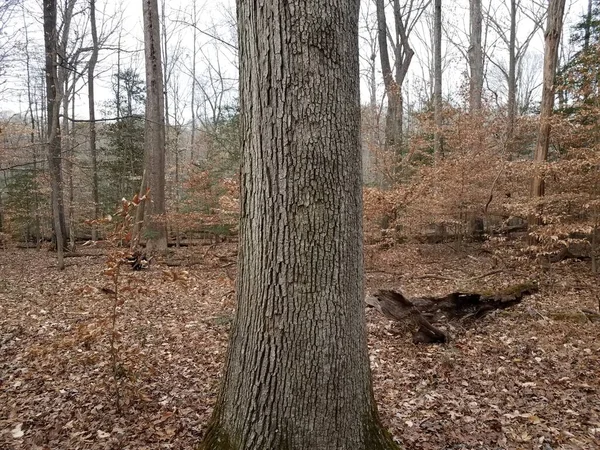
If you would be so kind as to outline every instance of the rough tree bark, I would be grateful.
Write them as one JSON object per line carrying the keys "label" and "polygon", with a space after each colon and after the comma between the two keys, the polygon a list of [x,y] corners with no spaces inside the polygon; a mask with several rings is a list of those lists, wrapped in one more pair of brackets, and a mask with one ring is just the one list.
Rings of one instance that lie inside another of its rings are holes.
{"label": "rough tree bark", "polygon": [[[550,121],[552,115],[554,102],[554,92],[555,88],[554,83],[558,58],[558,52],[563,23],[563,19],[566,0],[551,0],[548,9],[547,24],[545,34],[545,46],[543,80],[542,97],[540,112],[540,125],[537,142],[534,155],[534,162],[539,164],[547,160],[551,126]],[[532,196],[538,198],[544,196],[545,187],[543,175],[538,170],[534,176],[532,187]],[[530,226],[543,223],[540,214],[532,214],[529,219]]]}
{"label": "rough tree bark", "polygon": [[150,188],[150,202],[143,202],[144,214],[144,232],[148,251],[154,251],[163,252],[167,250],[167,238],[165,218],[165,136],[164,101],[158,5],[158,0],[143,0],[144,32],[147,98],[146,104],[144,165],[147,179],[146,187]]}
{"label": "rough tree bark", "polygon": [[434,157],[437,161],[443,157],[442,114],[442,64],[441,45],[442,23],[441,0],[435,0],[434,3],[434,120],[435,124],[434,139]]}
{"label": "rough tree bark", "polygon": [[[89,125],[90,153],[92,161],[92,199],[94,206],[94,221],[97,221],[100,217],[99,190],[98,165],[97,158],[96,133],[95,112],[95,93],[94,89],[95,75],[95,68],[97,63],[99,51],[96,16],[95,0],[89,0],[90,20],[90,24],[92,39],[92,50],[89,62],[88,71],[88,91]],[[92,240],[96,241],[98,237],[97,234],[98,227],[95,223],[92,227]]]}
{"label": "rough tree bark", "polygon": [[470,44],[468,52],[470,72],[469,87],[469,109],[471,114],[475,114],[481,110],[482,106],[483,74],[482,28],[482,7],[481,0],[470,0]]}
{"label": "rough tree bark", "polygon": [[236,316],[233,326],[222,389],[202,449],[373,450],[397,448],[380,425],[373,396],[367,349],[363,294],[361,170],[358,41],[359,0],[294,0],[267,2],[237,0],[240,53],[240,88],[242,152],[240,242]]}
{"label": "rough tree bark", "polygon": [[58,94],[58,62],[57,55],[58,39],[56,27],[57,17],[57,7],[56,0],[44,0],[44,29],[46,100],[47,104],[47,142],[49,170],[50,175],[53,225],[59,269],[64,269],[64,234],[66,230],[64,215],[62,184],[61,141],[60,133],[59,116],[61,101]]}

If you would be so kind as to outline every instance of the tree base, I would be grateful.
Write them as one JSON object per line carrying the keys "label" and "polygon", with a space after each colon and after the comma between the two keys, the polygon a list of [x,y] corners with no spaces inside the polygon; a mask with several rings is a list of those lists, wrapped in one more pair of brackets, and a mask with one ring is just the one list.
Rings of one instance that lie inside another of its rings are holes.
{"label": "tree base", "polygon": [[[283,443],[271,449],[256,449],[248,448],[234,442],[230,437],[228,433],[224,431],[221,424],[217,421],[212,421],[202,442],[198,445],[197,450],[306,450],[306,447],[291,447],[287,444]],[[353,444],[346,447],[339,447],[331,448],[330,450],[404,450],[399,444],[395,443],[388,431],[384,429],[377,418],[372,416],[368,421],[366,437],[364,445],[360,449]],[[324,448],[322,450],[329,450]]]}

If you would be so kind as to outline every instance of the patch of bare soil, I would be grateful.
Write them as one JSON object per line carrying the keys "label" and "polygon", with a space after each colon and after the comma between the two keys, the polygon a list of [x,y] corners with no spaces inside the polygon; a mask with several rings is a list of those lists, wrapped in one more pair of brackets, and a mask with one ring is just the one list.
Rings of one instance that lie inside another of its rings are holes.
{"label": "patch of bare soil", "polygon": [[[52,254],[34,250],[0,251],[0,449],[191,449],[200,440],[214,403],[234,308],[235,244],[220,245],[179,249],[168,260],[152,262],[149,270],[133,271],[123,267],[118,295],[123,304],[117,308],[115,343],[119,352],[113,360],[110,351],[113,297],[111,279],[103,274],[105,259],[101,250],[86,250],[86,256],[67,259],[67,269],[59,273]],[[402,330],[370,308],[367,313],[375,391],[383,421],[395,437],[409,449],[600,449],[600,347],[598,322],[591,322],[581,309],[597,310],[598,282],[590,272],[587,262],[566,261],[540,269],[516,249],[453,248],[443,245],[402,245],[386,251],[367,247],[367,287],[371,292],[381,288],[399,289],[409,296],[441,294],[456,290],[495,289],[536,278],[541,290],[515,307],[492,314],[472,323],[456,323],[448,330],[453,338],[449,345],[412,345],[409,330]]]}

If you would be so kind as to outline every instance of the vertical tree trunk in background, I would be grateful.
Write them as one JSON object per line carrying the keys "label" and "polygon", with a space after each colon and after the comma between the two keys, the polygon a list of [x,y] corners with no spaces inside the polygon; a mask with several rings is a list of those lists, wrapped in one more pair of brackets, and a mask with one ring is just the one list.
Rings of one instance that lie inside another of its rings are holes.
{"label": "vertical tree trunk in background", "polygon": [[[73,164],[72,159],[73,157],[72,132],[69,121],[70,114],[69,109],[71,104],[70,100],[69,71],[62,67],[59,71],[59,85],[61,89],[58,96],[62,98],[62,115],[61,138],[61,151],[63,155],[63,164],[67,183],[67,191],[68,205],[66,219],[68,233],[65,233],[65,244],[68,240],[68,246],[69,250],[73,250],[72,245],[74,244],[73,239],[73,215],[74,211],[73,198],[74,194],[73,189]],[[62,54],[62,45],[59,54]]]}
{"label": "vertical tree trunk in background", "polygon": [[513,141],[514,139],[514,130],[516,118],[516,93],[517,89],[516,74],[516,32],[517,10],[517,0],[511,0],[509,48],[509,62],[508,85],[507,114],[507,146],[510,156],[514,149]]}
{"label": "vertical tree trunk in background", "polygon": [[[90,152],[92,163],[92,199],[94,206],[94,221],[97,221],[100,217],[99,187],[98,164],[96,140],[95,105],[95,93],[94,89],[95,77],[95,68],[97,63],[99,51],[96,16],[95,0],[89,0],[90,18],[90,25],[92,40],[92,51],[90,57],[88,68],[88,92],[89,128]],[[96,241],[98,237],[98,227],[94,224],[92,227],[92,240]]]}
{"label": "vertical tree trunk in background", "polygon": [[396,156],[396,163],[400,162],[402,158],[403,142],[403,107],[402,86],[408,72],[414,52],[409,43],[407,27],[403,21],[401,9],[399,0],[392,0],[395,29],[395,77],[392,71],[387,44],[388,30],[385,12],[385,4],[383,0],[376,0],[376,7],[378,30],[378,40],[380,51],[380,59],[386,94],[388,99],[385,130],[386,146],[392,148]]}
{"label": "vertical tree trunk in background", "polygon": [[170,127],[168,85],[168,53],[167,42],[168,36],[166,22],[166,0],[161,0],[161,8],[162,20],[160,21],[161,25],[162,39],[161,38],[162,52],[162,65],[161,69],[163,72],[163,82],[164,88],[163,92],[164,98],[164,111],[165,133],[165,149],[169,149],[169,133]]}
{"label": "vertical tree trunk in background", "polygon": [[[69,248],[73,253],[76,249],[76,237],[75,214],[74,176],[74,169],[75,147],[74,143],[76,139],[76,129],[73,124],[69,129],[69,155],[67,165],[68,163],[69,191]],[[71,118],[75,118],[75,103],[74,99],[75,93],[76,75],[77,67],[73,66],[73,83],[70,89],[71,89],[70,96]],[[67,115],[65,112],[65,120],[69,120]],[[68,83],[64,86],[68,88]]]}
{"label": "vertical tree trunk in background", "polygon": [[[71,102],[69,84],[69,79],[71,72],[75,75],[74,69],[68,61],[67,55],[71,24],[76,0],[65,0],[62,12],[62,23],[59,28],[60,32],[60,36],[58,36],[57,51],[58,51],[57,84],[58,98],[61,98],[63,115],[61,138],[61,151],[62,155],[61,162],[64,166],[68,182],[69,194],[69,204],[68,215],[69,221],[67,222],[63,206],[59,211],[65,243],[70,240],[70,227],[72,222],[71,218],[72,206],[70,200],[71,196],[72,172],[72,146],[69,125],[69,106]],[[64,206],[64,198],[61,192],[61,201]],[[63,177],[61,172],[61,182]]]}
{"label": "vertical tree trunk in background", "polygon": [[584,50],[587,50],[589,48],[591,33],[593,17],[593,2],[592,0],[588,0],[588,9],[586,17],[586,24],[584,38]]}
{"label": "vertical tree trunk in background", "polygon": [[374,50],[370,57],[371,63],[369,70],[370,70],[369,77],[369,105],[373,113],[378,110],[377,93],[377,79],[376,72],[377,74],[376,65],[376,60],[377,54]]}
{"label": "vertical tree trunk in background", "polygon": [[33,193],[34,207],[34,226],[36,242],[36,247],[39,247],[41,239],[41,223],[39,211],[39,205],[40,205],[37,186],[37,160],[38,156],[37,149],[37,145],[35,141],[36,127],[36,123],[34,109],[34,98],[32,86],[34,80],[31,77],[31,62],[29,36],[24,4],[22,5],[24,38],[25,40],[24,44],[27,82],[28,111],[31,127],[29,140],[32,150],[32,157],[33,161],[32,170],[32,176],[35,181],[35,188]]}
{"label": "vertical tree trunk in background", "polygon": [[121,72],[121,31],[119,34],[117,48],[117,53],[116,72],[117,76],[116,78],[117,84],[115,92],[116,98],[116,106],[117,104],[116,113],[117,123],[121,117],[121,78],[120,80]]}
{"label": "vertical tree trunk in background", "polygon": [[[161,12],[162,16],[161,25],[161,29],[162,37],[161,42],[163,50],[162,54],[163,56],[162,66],[163,70],[164,94],[165,134],[165,151],[170,152],[174,149],[175,163],[175,183],[171,185],[171,196],[177,200],[174,208],[176,212],[178,209],[178,200],[179,178],[178,143],[172,141],[171,135],[173,131],[170,121],[169,94],[168,96],[170,77],[169,79],[168,40],[169,35],[167,30],[166,13],[166,0],[161,0]],[[177,247],[179,247],[179,234],[177,224],[174,229]],[[177,103],[175,101],[174,114],[177,115]],[[174,131],[176,135],[175,139],[178,140],[178,131]],[[177,125],[177,120],[174,124]]]}
{"label": "vertical tree trunk in background", "polygon": [[390,147],[395,150],[398,145],[398,135],[401,130],[398,130],[398,115],[402,113],[399,111],[398,96],[401,95],[392,71],[387,42],[387,26],[385,12],[385,5],[383,0],[376,0],[376,5],[378,28],[378,39],[380,51],[380,59],[387,101],[385,132],[385,143],[388,148]]}
{"label": "vertical tree trunk in background", "polygon": [[[534,155],[534,163],[539,164],[547,160],[548,149],[551,127],[550,120],[553,112],[554,96],[554,84],[558,58],[558,52],[563,23],[563,19],[566,0],[551,0],[548,9],[548,15],[545,36],[545,46],[543,79],[542,98],[540,112],[540,125],[537,142]],[[538,169],[532,182],[532,197],[542,197],[545,191],[544,178]],[[535,214],[529,217],[530,225],[542,224],[542,220],[539,214]]]}
{"label": "vertical tree trunk in background", "polygon": [[[193,27],[192,72],[191,100],[190,104],[191,112],[191,126],[190,149],[190,160],[193,164],[196,160],[195,147],[196,119],[196,108],[195,104],[196,84],[197,46],[197,27]],[[196,1],[192,2],[194,24],[196,23],[197,17]]]}
{"label": "vertical tree trunk in background", "polygon": [[54,235],[56,243],[59,269],[64,269],[64,210],[62,196],[62,184],[61,143],[59,119],[59,113],[61,101],[58,95],[57,50],[57,32],[56,28],[57,14],[56,0],[44,0],[44,32],[45,54],[45,70],[47,113],[47,141],[49,170],[51,185],[51,194]]}
{"label": "vertical tree trunk in background", "polygon": [[237,0],[240,59],[241,142],[242,146],[240,242],[238,262],[237,311],[233,326],[221,393],[201,449],[365,450],[396,449],[395,445],[380,427],[372,391],[367,348],[363,298],[362,221],[358,39],[359,0],[293,0],[262,3],[249,0]]}
{"label": "vertical tree trunk in background", "polygon": [[143,202],[144,212],[144,230],[148,251],[166,252],[167,246],[167,238],[165,218],[165,126],[164,115],[164,101],[158,5],[158,0],[143,0],[144,31],[147,99],[146,104],[145,137],[145,146],[144,165],[147,179],[146,185],[150,190],[151,202]]}
{"label": "vertical tree trunk in background", "polygon": [[474,115],[481,110],[482,106],[483,74],[482,28],[482,7],[481,0],[470,0],[470,44],[468,52],[470,72],[469,87],[469,112]]}
{"label": "vertical tree trunk in background", "polygon": [[434,139],[434,158],[437,160],[443,158],[443,146],[442,123],[442,66],[441,45],[442,23],[441,0],[435,0],[434,3],[434,120],[435,124]]}

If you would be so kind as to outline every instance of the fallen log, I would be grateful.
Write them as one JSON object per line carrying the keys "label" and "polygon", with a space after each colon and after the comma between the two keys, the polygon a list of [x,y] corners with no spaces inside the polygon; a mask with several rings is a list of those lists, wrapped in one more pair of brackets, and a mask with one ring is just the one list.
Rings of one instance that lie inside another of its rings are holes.
{"label": "fallen log", "polygon": [[408,318],[412,320],[418,327],[417,331],[413,336],[413,342],[418,343],[443,343],[448,342],[449,338],[447,334],[441,330],[435,327],[424,317],[416,306],[400,292],[391,290],[379,290],[374,297],[367,297],[367,303],[375,308],[384,315],[398,321],[402,321]]}
{"label": "fallen log", "polygon": [[537,284],[531,283],[518,285],[493,293],[469,292],[455,292],[439,297],[421,297],[410,299],[406,298],[401,292],[393,290],[381,290],[366,298],[366,303],[374,307],[385,316],[399,322],[411,321],[418,327],[413,336],[413,343],[444,343],[449,341],[449,335],[437,327],[432,323],[456,321],[454,320],[478,319],[495,310],[508,308],[517,304],[526,296],[537,292]]}

